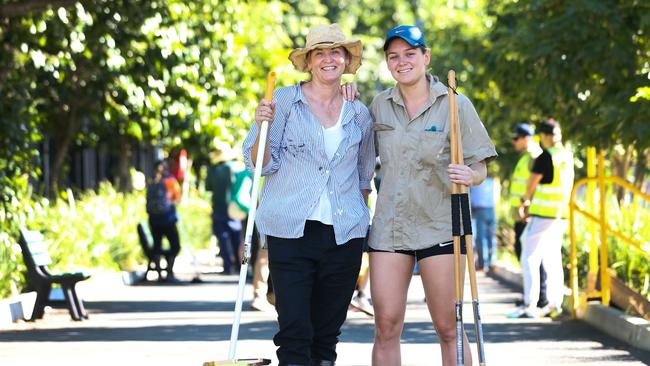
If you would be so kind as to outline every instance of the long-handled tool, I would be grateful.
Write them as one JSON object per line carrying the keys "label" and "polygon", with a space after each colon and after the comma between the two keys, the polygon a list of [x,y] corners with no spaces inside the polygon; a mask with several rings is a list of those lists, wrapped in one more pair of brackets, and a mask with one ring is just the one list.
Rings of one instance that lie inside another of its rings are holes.
{"label": "long-handled tool", "polygon": [[[452,230],[454,250],[455,294],[455,305],[457,345],[457,365],[464,365],[462,304],[463,300],[463,276],[461,253],[461,220],[464,243],[466,248],[467,265],[469,272],[474,318],[474,324],[478,351],[479,363],[482,366],[486,365],[484,351],[483,333],[479,309],[479,304],[476,275],[474,266],[472,240],[471,215],[467,187],[460,184],[452,183],[451,209],[452,213]],[[456,97],[456,87],[455,72],[451,69],[448,74],[448,84],[450,119],[450,152],[452,164],[464,164],[461,138],[458,120],[458,111]]]}
{"label": "long-handled tool", "polygon": [[[247,366],[268,365],[272,362],[268,359],[235,359],[243,299],[246,278],[248,271],[248,266],[251,256],[251,250],[253,234],[254,221],[256,212],[261,174],[266,145],[269,122],[263,120],[259,133],[259,140],[252,187],[251,200],[247,222],[242,263],[239,276],[238,291],[231,334],[228,360],[224,361],[213,361],[205,362],[202,366],[230,365],[228,366]],[[272,70],[268,75],[266,84],[265,99],[272,100],[275,85],[276,74]]]}

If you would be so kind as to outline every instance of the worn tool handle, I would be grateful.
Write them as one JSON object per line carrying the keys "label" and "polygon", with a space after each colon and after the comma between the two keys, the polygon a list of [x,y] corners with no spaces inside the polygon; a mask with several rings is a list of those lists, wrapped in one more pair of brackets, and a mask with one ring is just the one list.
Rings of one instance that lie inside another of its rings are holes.
{"label": "worn tool handle", "polygon": [[[235,309],[234,319],[231,331],[230,345],[229,350],[229,360],[235,360],[236,351],[244,292],[245,284],[248,270],[248,266],[251,256],[251,249],[254,223],[256,212],[261,174],[266,144],[269,122],[263,120],[259,133],[259,141],[254,173],[253,178],[253,184],[251,196],[251,200],[247,222],[246,232],[244,244],[244,250],[238,285],[238,291]],[[265,98],[271,101],[275,85],[276,73],[272,70],[267,77],[267,82],[265,92]]]}

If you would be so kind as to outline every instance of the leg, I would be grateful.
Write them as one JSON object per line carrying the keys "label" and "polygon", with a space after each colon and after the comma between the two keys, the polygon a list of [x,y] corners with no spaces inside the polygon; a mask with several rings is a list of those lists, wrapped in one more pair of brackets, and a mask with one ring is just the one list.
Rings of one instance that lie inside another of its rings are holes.
{"label": "leg", "polygon": [[481,208],[473,210],[473,222],[475,222],[474,232],[474,236],[476,252],[477,258],[475,262],[477,262],[476,270],[482,270],[487,264],[487,258],[488,254],[487,247],[487,227],[486,216],[487,208]]}
{"label": "leg", "polygon": [[496,214],[494,208],[486,208],[487,216],[485,228],[485,241],[487,249],[486,252],[486,264],[490,270],[494,266],[496,259]]}
{"label": "leg", "polygon": [[[454,254],[442,254],[427,257],[419,260],[419,264],[428,307],[434,326],[440,342],[442,357],[442,366],[456,365],[457,352],[456,347],[456,329],[455,306]],[[472,365],[472,357],[467,335],[463,332],[464,365],[468,366]],[[461,271],[464,275],[466,259],[463,254]]]}
{"label": "leg", "polygon": [[269,274],[268,251],[267,249],[261,248],[261,243],[258,237],[258,232],[253,232],[253,241],[252,246],[257,248],[257,253],[254,264],[253,287],[253,301],[251,305],[254,309],[260,310],[271,309],[271,307],[267,300],[267,297],[269,285]]}
{"label": "leg", "polygon": [[160,282],[162,280],[160,260],[162,249],[162,240],[164,232],[163,226],[156,225],[152,225],[150,221],[151,232],[153,240],[152,259],[154,263],[156,272],[158,273],[158,278]]}
{"label": "leg", "polygon": [[370,252],[370,266],[371,290],[375,315],[375,336],[372,354],[372,365],[392,366],[401,365],[400,336],[402,332],[406,308],[407,294],[415,262],[414,256],[405,254],[381,252]]}
{"label": "leg", "polygon": [[526,222],[524,221],[516,221],[514,227],[515,238],[514,247],[516,256],[519,261],[521,261],[522,248],[521,241],[521,236],[526,226]]}
{"label": "leg", "polygon": [[356,238],[342,245],[336,245],[333,229],[330,225],[325,234],[323,244],[325,244],[322,259],[319,261],[315,284],[313,290],[311,306],[312,321],[314,333],[311,349],[312,362],[330,361],[334,362],[337,356],[336,351],[340,329],[346,319],[348,307],[353,294],[360,267],[362,250],[363,238]]}
{"label": "leg", "polygon": [[75,300],[75,296],[73,294],[73,288],[69,285],[65,285],[61,284],[69,312],[73,320],[77,321],[81,321],[82,319],[78,311]]}
{"label": "leg", "polygon": [[522,256],[521,260],[524,283],[524,305],[529,308],[536,307],[538,300],[540,282],[539,275],[539,266],[541,265],[543,248],[541,242],[544,235],[546,223],[546,219],[535,217],[528,223],[522,235]]}
{"label": "leg", "polygon": [[545,233],[546,242],[544,246],[542,262],[547,273],[547,286],[549,305],[556,310],[561,310],[564,296],[564,276],[562,264],[561,250],[563,239],[563,235],[566,229],[567,224],[566,220],[557,219],[552,221]]}
{"label": "leg", "polygon": [[48,302],[49,296],[51,289],[51,283],[43,284],[36,288],[37,295],[31,317],[29,321],[35,321],[35,320],[43,318],[44,312],[44,308]]}
{"label": "leg", "polygon": [[539,299],[537,305],[537,306],[541,308],[545,307],[549,303],[547,295],[547,276],[546,271],[544,267],[544,263],[542,262],[540,266],[539,272],[540,278],[540,284]]}
{"label": "leg", "polygon": [[228,221],[226,215],[213,212],[212,216],[213,222],[213,234],[217,237],[219,248],[219,256],[221,256],[223,261],[224,274],[230,274],[232,264],[234,261],[234,257],[231,248],[230,233],[228,229]]}
{"label": "leg", "polygon": [[165,226],[165,235],[168,240],[170,245],[170,249],[166,257],[167,265],[167,278],[171,280],[174,276],[173,268],[175,260],[180,251],[180,241],[179,234],[176,223]]}
{"label": "leg", "polygon": [[71,290],[72,298],[76,306],[78,313],[82,318],[87,319],[90,317],[88,315],[83,304],[83,300],[79,297],[76,291],[76,283],[71,284]]}
{"label": "leg", "polygon": [[305,237],[297,239],[285,239],[273,237],[268,237],[269,265],[275,287],[275,303],[278,316],[279,330],[274,337],[274,342],[277,347],[277,355],[280,365],[294,364],[303,365],[310,365],[310,350],[313,334],[310,310],[312,292],[316,267],[316,259],[310,242],[306,238],[309,234],[305,229]]}
{"label": "leg", "polygon": [[228,223],[227,228],[229,235],[231,248],[231,252],[233,257],[233,264],[235,268],[235,271],[239,272],[241,262],[240,249],[242,249],[241,244],[242,244],[241,237],[242,228],[240,220],[235,220],[228,218]]}

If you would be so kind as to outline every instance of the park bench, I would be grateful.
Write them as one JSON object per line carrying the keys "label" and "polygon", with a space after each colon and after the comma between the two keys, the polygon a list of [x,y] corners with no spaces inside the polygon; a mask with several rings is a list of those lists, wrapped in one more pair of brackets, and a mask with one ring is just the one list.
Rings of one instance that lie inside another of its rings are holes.
{"label": "park bench", "polygon": [[[28,272],[28,280],[30,284],[36,291],[37,295],[30,321],[34,321],[43,317],[45,306],[60,306],[63,302],[67,308],[73,320],[78,321],[89,318],[84,308],[82,299],[77,294],[75,286],[79,282],[87,279],[91,276],[81,272],[52,274],[48,268],[52,261],[47,249],[48,249],[43,236],[39,231],[33,231],[22,228],[20,231],[20,238],[19,243]],[[51,299],[50,294],[54,284],[60,286],[63,291],[64,297],[64,301]]]}
{"label": "park bench", "polygon": [[161,267],[160,260],[163,255],[166,259],[169,254],[169,250],[163,249],[160,253],[156,253],[154,249],[152,236],[148,224],[145,222],[140,222],[137,226],[137,230],[141,247],[147,259],[147,267],[142,280],[146,281],[149,271],[154,271],[158,273],[158,280],[162,282],[161,271],[167,271],[167,268]]}

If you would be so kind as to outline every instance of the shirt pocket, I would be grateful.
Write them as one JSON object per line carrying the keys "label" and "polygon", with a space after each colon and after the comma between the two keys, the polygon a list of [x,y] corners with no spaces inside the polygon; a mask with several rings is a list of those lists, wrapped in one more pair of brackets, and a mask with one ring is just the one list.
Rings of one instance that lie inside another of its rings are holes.
{"label": "shirt pocket", "polygon": [[380,159],[383,164],[387,163],[392,160],[391,155],[391,146],[396,143],[395,138],[396,134],[397,134],[395,126],[389,123],[377,122],[373,123],[373,128],[376,134],[377,142],[377,146],[379,153]]}
{"label": "shirt pocket", "polygon": [[436,166],[443,160],[449,160],[449,155],[448,132],[444,131],[417,131],[417,142],[418,146],[416,158],[425,165],[430,166]]}
{"label": "shirt pocket", "polygon": [[448,175],[447,168],[450,163],[450,149],[447,131],[418,131],[418,146],[416,167],[421,173],[426,185],[446,193],[451,192],[451,182]]}

